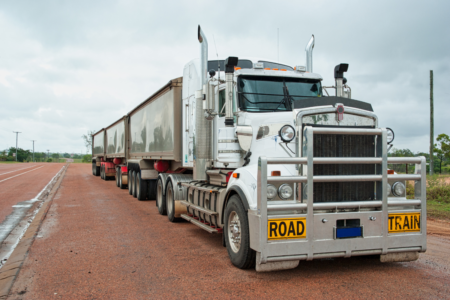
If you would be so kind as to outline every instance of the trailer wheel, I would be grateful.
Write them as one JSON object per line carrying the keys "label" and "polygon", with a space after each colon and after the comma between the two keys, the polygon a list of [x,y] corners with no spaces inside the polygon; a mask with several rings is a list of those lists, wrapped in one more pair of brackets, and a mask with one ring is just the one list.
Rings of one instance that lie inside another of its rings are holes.
{"label": "trailer wheel", "polygon": [[117,168],[116,173],[116,186],[119,187],[120,187],[120,176],[121,178],[120,173],[120,168],[121,167]]}
{"label": "trailer wheel", "polygon": [[166,199],[164,195],[163,194],[163,187],[161,179],[159,179],[157,185],[157,203],[158,210],[161,215],[165,215],[167,214],[166,205]]}
{"label": "trailer wheel", "polygon": [[224,227],[225,241],[228,254],[233,265],[241,269],[246,269],[254,267],[256,259],[256,252],[250,248],[250,243],[248,218],[240,198],[237,194],[230,197],[225,210],[224,220],[225,222]]}
{"label": "trailer wheel", "polygon": [[147,198],[150,200],[156,200],[157,198],[157,180],[147,180]]}
{"label": "trailer wheel", "polygon": [[147,182],[141,178],[141,176],[140,172],[136,172],[136,196],[138,200],[143,201],[141,200],[146,200],[147,192]]}
{"label": "trailer wheel", "polygon": [[122,177],[123,175],[121,171],[120,172],[119,187],[121,189],[125,189],[126,187],[123,183]]}
{"label": "trailer wheel", "polygon": [[137,176],[136,175],[136,171],[132,171],[132,193],[133,197],[137,198],[136,187],[136,180]]}
{"label": "trailer wheel", "polygon": [[92,163],[92,173],[95,177],[95,169],[96,165],[93,161]]}
{"label": "trailer wheel", "polygon": [[104,175],[104,167],[102,164],[100,167],[100,176],[102,180],[105,180]]}
{"label": "trailer wheel", "polygon": [[100,174],[100,167],[95,165],[97,164],[95,162],[94,165],[94,173],[95,171],[94,175],[97,176],[101,175]]}
{"label": "trailer wheel", "polygon": [[128,173],[128,187],[129,195],[132,195],[133,191],[132,193],[132,185],[133,187],[132,181],[133,175],[132,177],[132,172],[131,169]]}
{"label": "trailer wheel", "polygon": [[174,223],[180,221],[180,218],[176,218],[175,215],[175,201],[174,196],[173,185],[171,181],[169,181],[166,188],[166,198],[167,210],[167,214],[169,221]]}

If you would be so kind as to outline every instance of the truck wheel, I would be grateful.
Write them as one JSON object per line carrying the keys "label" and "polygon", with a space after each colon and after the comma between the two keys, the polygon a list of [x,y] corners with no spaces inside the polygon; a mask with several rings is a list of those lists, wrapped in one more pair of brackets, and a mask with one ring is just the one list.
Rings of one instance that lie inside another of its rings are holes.
{"label": "truck wheel", "polygon": [[147,182],[141,178],[141,176],[140,172],[136,172],[136,196],[138,200],[143,201],[141,200],[146,200],[147,192]]}
{"label": "truck wheel", "polygon": [[95,177],[95,169],[96,165],[93,161],[92,163],[92,173]]}
{"label": "truck wheel", "polygon": [[116,186],[119,187],[120,187],[120,179],[121,175],[120,172],[120,168],[121,167],[117,168],[116,173]]}
{"label": "truck wheel", "polygon": [[174,196],[173,185],[171,181],[169,181],[166,188],[166,197],[167,211],[167,215],[170,222],[177,222],[181,219],[175,217],[175,201]]}
{"label": "truck wheel", "polygon": [[123,184],[122,177],[123,175],[121,171],[120,173],[119,183],[119,187],[120,189],[124,189],[127,187]]}
{"label": "truck wheel", "polygon": [[100,175],[100,168],[98,165],[97,167],[95,163],[95,174],[93,175],[98,176]]}
{"label": "truck wheel", "polygon": [[137,197],[136,190],[136,177],[137,179],[136,173],[138,172],[134,171],[132,173],[132,196],[136,198]]}
{"label": "truck wheel", "polygon": [[147,180],[147,198],[150,200],[156,200],[157,186],[157,180]]}
{"label": "truck wheel", "polygon": [[128,187],[129,195],[132,195],[132,173],[131,169],[128,173]]}
{"label": "truck wheel", "polygon": [[157,189],[157,203],[158,210],[161,215],[165,215],[167,214],[166,205],[166,199],[164,195],[163,194],[163,188],[162,181],[160,180],[158,180]]}
{"label": "truck wheel", "polygon": [[247,269],[255,266],[256,256],[256,252],[250,248],[250,243],[248,219],[247,213],[246,213],[240,198],[237,194],[230,197],[225,210],[224,221],[225,221],[224,230],[226,247],[231,261],[233,265],[241,269]]}
{"label": "truck wheel", "polygon": [[105,166],[101,165],[100,170],[100,176],[102,180],[105,180],[104,175],[104,167]]}

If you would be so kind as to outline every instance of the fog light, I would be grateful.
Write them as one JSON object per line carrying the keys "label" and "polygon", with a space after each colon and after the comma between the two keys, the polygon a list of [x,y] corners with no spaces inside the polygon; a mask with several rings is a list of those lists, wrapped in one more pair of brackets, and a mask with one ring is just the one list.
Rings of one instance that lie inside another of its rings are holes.
{"label": "fog light", "polygon": [[392,192],[396,197],[404,195],[406,189],[404,184],[401,182],[395,182],[392,187]]}
{"label": "fog light", "polygon": [[285,200],[285,199],[289,199],[292,196],[293,192],[292,188],[291,186],[287,184],[284,184],[279,187],[278,192],[279,197]]}
{"label": "fog light", "polygon": [[275,186],[271,184],[268,184],[267,187],[266,192],[267,198],[271,200],[271,199],[275,198],[277,194],[277,190]]}
{"label": "fog light", "polygon": [[285,125],[280,129],[279,134],[281,138],[284,142],[289,142],[293,140],[295,136],[295,131],[293,127],[289,125]]}
{"label": "fog light", "polygon": [[391,186],[388,182],[387,184],[387,196],[390,196],[391,194]]}

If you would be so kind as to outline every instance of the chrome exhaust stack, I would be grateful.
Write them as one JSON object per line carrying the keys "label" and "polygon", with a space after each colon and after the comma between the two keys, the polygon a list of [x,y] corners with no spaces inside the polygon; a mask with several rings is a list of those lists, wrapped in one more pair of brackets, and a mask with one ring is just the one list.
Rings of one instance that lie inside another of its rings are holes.
{"label": "chrome exhaust stack", "polygon": [[208,179],[206,172],[208,170],[211,159],[211,155],[212,151],[211,142],[212,122],[205,118],[204,103],[209,100],[206,98],[208,87],[207,69],[208,61],[208,45],[206,37],[199,24],[198,29],[198,40],[201,45],[200,72],[200,77],[201,85],[200,90],[196,91],[196,113],[195,120],[196,132],[194,137],[195,141],[193,165],[193,179],[196,180],[207,181]]}
{"label": "chrome exhaust stack", "polygon": [[312,73],[313,71],[313,50],[315,43],[315,39],[313,34],[312,36],[306,47],[305,52],[306,50],[306,71]]}

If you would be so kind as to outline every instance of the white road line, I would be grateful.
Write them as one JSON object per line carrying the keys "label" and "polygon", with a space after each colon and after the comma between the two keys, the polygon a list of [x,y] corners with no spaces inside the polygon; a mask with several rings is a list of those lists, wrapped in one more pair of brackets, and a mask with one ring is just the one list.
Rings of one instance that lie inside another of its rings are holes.
{"label": "white road line", "polygon": [[28,173],[43,167],[42,165],[41,167],[39,167],[35,169],[19,174],[2,180],[0,180],[0,183],[7,180],[11,179],[24,174]]}
{"label": "white road line", "polygon": [[15,170],[8,172],[0,174],[0,176],[3,175],[10,173],[15,172],[22,170],[23,170],[35,167],[36,166],[32,166],[30,167],[24,168],[16,170]]}

